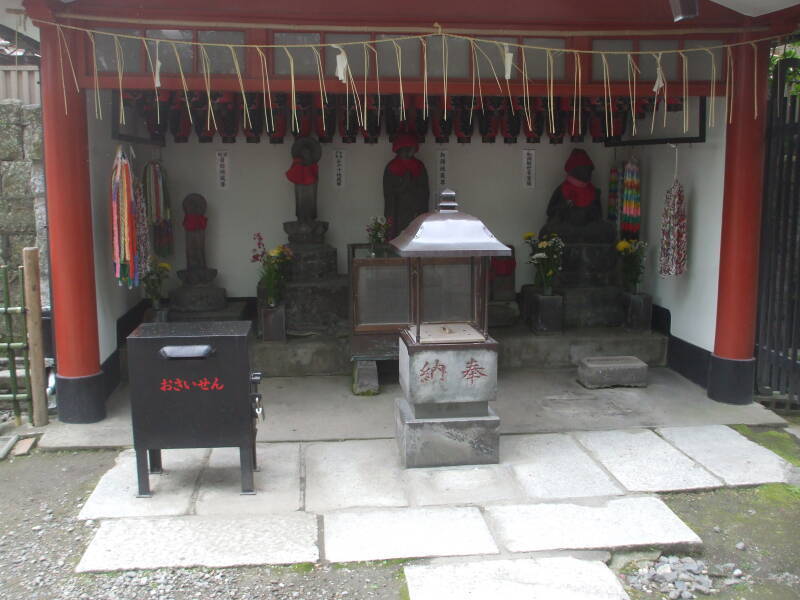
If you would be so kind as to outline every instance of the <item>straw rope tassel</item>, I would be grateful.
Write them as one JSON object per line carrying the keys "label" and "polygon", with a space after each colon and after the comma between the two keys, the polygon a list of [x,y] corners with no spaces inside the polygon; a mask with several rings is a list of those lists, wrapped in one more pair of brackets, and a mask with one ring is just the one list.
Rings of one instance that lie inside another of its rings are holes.
{"label": "straw rope tassel", "polygon": [[252,121],[251,121],[249,109],[247,101],[237,54],[233,46],[228,46],[231,54],[240,88],[242,98],[243,114],[243,126],[247,128],[252,128]]}
{"label": "straw rope tassel", "polygon": [[444,112],[444,118],[447,119],[447,97],[448,81],[449,59],[449,48],[446,34],[441,36],[442,44],[443,79]]}
{"label": "straw rope tassel", "polygon": [[[363,83],[364,95],[363,104],[364,116],[363,118],[365,125],[367,121],[367,107],[368,103],[367,94],[367,85],[369,69],[369,55],[366,46],[363,46],[364,76],[364,85]],[[427,97],[427,78],[425,84],[425,94]],[[427,69],[426,74],[427,76]]]}
{"label": "straw rope tassel", "polygon": [[715,127],[715,96],[717,79],[715,57],[712,51],[706,50],[711,60],[711,67],[710,88],[709,92],[710,104],[707,124],[711,127]]}
{"label": "straw rope tassel", "polygon": [[754,77],[753,81],[754,103],[754,114],[753,119],[757,121],[758,115],[758,50],[757,46],[755,42],[751,42],[751,46],[753,51]]}
{"label": "straw rope tassel", "polygon": [[628,78],[629,98],[632,126],[632,136],[636,136],[637,130],[636,126],[635,103],[636,97],[637,75],[639,69],[631,54],[627,54],[627,72]]}
{"label": "straw rope tassel", "polygon": [[378,114],[381,115],[381,98],[380,85],[379,68],[378,55],[377,51],[373,45],[367,42],[364,47],[367,47],[372,51],[374,55],[376,75],[375,79],[376,83],[377,99],[378,103],[377,106]]}
{"label": "straw rope tassel", "polygon": [[[422,47],[422,119],[428,119],[428,44],[426,43],[424,38],[420,38],[419,42]],[[364,81],[364,120],[366,120],[367,100],[367,80],[365,76]]]}
{"label": "straw rope tassel", "polygon": [[185,99],[185,103],[189,119],[191,124],[194,125],[193,120],[188,93],[188,89],[179,53],[178,53],[176,44],[172,41],[171,44],[176,60],[178,68]]}
{"label": "straw rope tassel", "polygon": [[[578,88],[579,68],[580,56],[579,54],[572,52],[573,64],[573,112],[572,117],[571,134],[575,133],[576,119],[580,128],[581,119],[578,117],[579,113],[579,103]],[[525,53],[523,50],[523,57]]]}
{"label": "straw rope tassel", "polygon": [[601,54],[603,77],[604,114],[606,135],[610,137],[611,133],[610,125],[611,119],[610,115],[611,107],[610,80],[610,71],[606,55],[605,54]]}
{"label": "straw rope tassel", "polygon": [[160,124],[160,104],[158,98],[157,64],[152,60],[147,41],[142,41],[145,50],[149,65],[151,70],[155,97],[155,101],[157,116],[157,123]]}
{"label": "straw rope tassel", "polygon": [[734,74],[734,59],[730,46],[727,49],[727,62],[726,85],[726,107],[725,114],[726,120],[729,124],[732,123],[733,109],[733,96]]}
{"label": "straw rope tassel", "polygon": [[521,53],[523,87],[523,108],[528,129],[532,130],[532,116],[530,111],[529,88],[529,83],[527,67],[526,53],[523,49]]}
{"label": "straw rope tassel", "polygon": [[114,40],[119,91],[119,124],[126,125],[123,97],[123,83],[124,61],[124,57],[118,37],[114,36]]}
{"label": "straw rope tassel", "polygon": [[215,132],[218,128],[213,108],[211,84],[211,72],[210,59],[205,48],[201,46],[201,61],[202,71],[207,99],[208,110],[207,111],[207,123],[206,127],[210,130],[213,122]]}
{"label": "straw rope tassel", "polygon": [[[510,80],[504,76],[506,84],[506,88],[509,101],[509,106],[513,115],[516,113],[512,97],[510,86]],[[505,48],[500,42],[496,42],[502,64],[505,65],[505,54],[508,43]],[[513,66],[513,57],[512,59],[512,68]]]}
{"label": "straw rope tassel", "polygon": [[686,53],[681,52],[680,55],[682,63],[682,86],[683,104],[682,108],[683,128],[683,133],[687,132],[689,128],[689,120],[688,105],[689,101],[688,84],[688,67]]}
{"label": "straw rope tassel", "polygon": [[398,69],[399,93],[400,97],[400,115],[401,121],[405,121],[406,119],[405,105],[402,72],[402,50],[398,43],[394,40],[391,41],[394,47],[396,60]]}
{"label": "straw rope tassel", "polygon": [[291,89],[291,103],[292,123],[295,131],[299,132],[299,122],[297,118],[296,101],[296,90],[295,73],[293,56],[289,51],[287,47],[282,48],[288,57],[290,67]]}
{"label": "straw rope tassel", "polygon": [[102,107],[99,84],[98,68],[97,64],[96,49],[94,34],[90,32],[86,32],[92,45],[93,75],[93,82],[94,86],[93,95],[95,107],[95,113],[96,119],[102,120]]}
{"label": "straw rope tassel", "polygon": [[[320,53],[315,47],[311,48],[315,56],[315,66],[317,70],[321,105],[321,110],[324,110],[325,105],[327,102],[327,93],[324,82],[324,75]],[[321,117],[323,132],[327,134],[327,127],[325,123],[325,119]]]}
{"label": "straw rope tassel", "polygon": [[75,70],[68,43],[61,27],[58,27],[57,30],[60,44],[64,43],[63,44],[67,57],[74,84],[75,84],[76,93],[80,93],[80,86],[79,86]]}
{"label": "straw rope tassel", "polygon": [[[275,131],[272,101],[267,64],[267,60],[265,55],[261,48],[256,48],[260,60],[262,81],[263,107],[267,127],[269,132],[272,133]],[[269,106],[269,112],[267,109]]]}

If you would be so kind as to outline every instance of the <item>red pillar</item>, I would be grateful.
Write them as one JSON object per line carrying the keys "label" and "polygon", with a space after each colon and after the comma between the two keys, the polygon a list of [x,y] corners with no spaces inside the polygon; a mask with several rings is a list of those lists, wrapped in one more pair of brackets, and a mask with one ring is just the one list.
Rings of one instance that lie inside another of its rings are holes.
{"label": "red pillar", "polygon": [[[55,345],[56,351],[58,417],[63,421],[82,423],[98,421],[105,417],[105,396],[99,360],[99,348],[93,254],[93,242],[86,107],[84,91],[77,93],[66,57],[63,61],[66,90],[66,113],[57,32],[52,26],[43,25],[40,29],[41,39],[41,87],[44,137],[44,157],[48,216]],[[64,29],[65,37],[74,49],[73,32]]]}
{"label": "red pillar", "polygon": [[[708,394],[712,399],[733,403],[747,403],[752,401],[755,367],[754,351],[757,303],[758,274],[765,140],[766,89],[768,62],[768,48],[759,43],[756,63],[753,46],[746,44],[733,48],[734,74],[732,120],[727,128],[724,190],[716,331],[709,377]],[[754,65],[757,65],[757,77],[755,81]]]}

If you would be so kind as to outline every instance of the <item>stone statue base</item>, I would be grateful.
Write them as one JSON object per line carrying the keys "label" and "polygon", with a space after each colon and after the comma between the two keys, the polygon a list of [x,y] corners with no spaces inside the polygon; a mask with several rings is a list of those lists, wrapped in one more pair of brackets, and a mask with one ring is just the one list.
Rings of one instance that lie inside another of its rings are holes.
{"label": "stone statue base", "polygon": [[211,284],[188,285],[184,284],[175,290],[170,295],[170,306],[178,311],[187,312],[196,312],[215,311],[224,309],[226,305],[226,293],[225,289]]}
{"label": "stone statue base", "polygon": [[288,236],[290,244],[323,244],[325,233],[327,232],[329,224],[325,222],[313,220],[314,221],[293,221],[283,223],[283,227]]}
{"label": "stone statue base", "polygon": [[616,241],[616,233],[614,224],[605,220],[601,220],[578,223],[565,222],[557,219],[551,219],[542,228],[539,233],[540,237],[549,234],[556,233],[566,243],[590,244],[613,243]]}
{"label": "stone statue base", "polygon": [[326,244],[305,244],[289,243],[294,258],[289,264],[288,280],[292,282],[315,281],[337,275],[337,250]]}

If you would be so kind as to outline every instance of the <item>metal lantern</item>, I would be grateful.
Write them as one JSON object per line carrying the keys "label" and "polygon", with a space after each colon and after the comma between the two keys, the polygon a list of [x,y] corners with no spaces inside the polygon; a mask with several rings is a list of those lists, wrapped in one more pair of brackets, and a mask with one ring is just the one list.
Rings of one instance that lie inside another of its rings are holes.
{"label": "metal lantern", "polygon": [[410,287],[412,295],[412,328],[404,330],[411,340],[420,343],[458,343],[485,342],[488,338],[488,300],[489,256],[511,256],[512,250],[500,242],[478,218],[458,210],[456,194],[453,190],[447,189],[442,192],[438,210],[420,215],[390,243],[400,256],[410,259]]}
{"label": "metal lantern", "polygon": [[497,342],[488,335],[489,256],[511,256],[511,249],[499,242],[479,219],[459,211],[453,190],[443,191],[438,210],[418,217],[396,238],[390,242],[400,256],[409,259],[409,286],[411,294],[411,323],[401,331],[398,347],[400,384],[404,394],[396,402],[396,435],[405,467],[421,467],[497,463],[499,459],[499,419],[488,405],[497,395]]}

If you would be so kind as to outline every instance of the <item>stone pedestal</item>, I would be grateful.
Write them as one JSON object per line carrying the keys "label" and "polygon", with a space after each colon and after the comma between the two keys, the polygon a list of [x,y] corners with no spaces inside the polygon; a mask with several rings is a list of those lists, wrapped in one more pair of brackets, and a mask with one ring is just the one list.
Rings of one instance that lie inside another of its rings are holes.
{"label": "stone pedestal", "polygon": [[262,341],[286,341],[286,314],[285,305],[280,304],[272,307],[264,305],[258,305],[258,330]]}
{"label": "stone pedestal", "polygon": [[348,277],[338,275],[336,249],[324,243],[324,236],[329,223],[317,221],[294,221],[284,223],[284,230],[288,233],[293,258],[289,265],[287,280],[284,289],[284,299],[286,307],[286,328],[292,331],[306,332],[311,331],[317,332],[335,329],[348,318]]}
{"label": "stone pedestal", "polygon": [[499,419],[487,404],[497,396],[497,342],[490,338],[487,342],[455,344],[419,344],[402,334],[399,344],[399,378],[404,397],[396,400],[396,435],[403,464],[407,467],[426,467],[497,463],[499,459]]}
{"label": "stone pedestal", "polygon": [[621,294],[622,305],[625,316],[625,327],[630,330],[639,331],[645,331],[651,329],[652,313],[652,298],[649,294],[625,292]]}
{"label": "stone pedestal", "polygon": [[178,271],[177,274],[182,283],[180,287],[170,293],[170,308],[179,312],[204,312],[221,310],[225,308],[226,300],[226,294],[225,289],[215,285],[213,282],[217,275],[217,270],[208,268],[192,268]]}
{"label": "stone pedestal", "polygon": [[564,286],[578,286],[583,287],[616,285],[618,277],[617,272],[618,254],[613,243],[569,243],[565,246],[562,258],[562,269],[558,276],[559,283]]}
{"label": "stone pedestal", "polygon": [[528,324],[531,330],[538,334],[557,333],[563,331],[564,323],[564,300],[562,296],[558,295],[546,295],[534,293],[527,304],[530,308],[530,313],[528,317]]}

